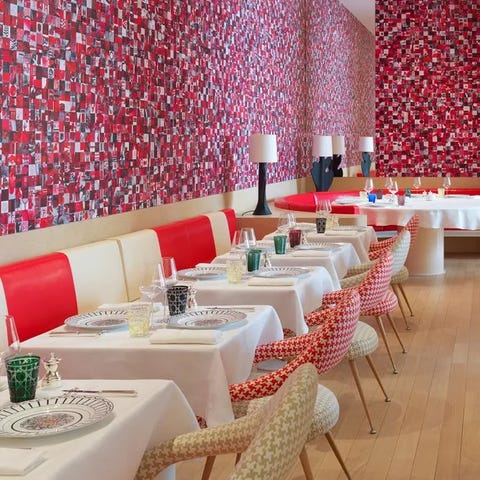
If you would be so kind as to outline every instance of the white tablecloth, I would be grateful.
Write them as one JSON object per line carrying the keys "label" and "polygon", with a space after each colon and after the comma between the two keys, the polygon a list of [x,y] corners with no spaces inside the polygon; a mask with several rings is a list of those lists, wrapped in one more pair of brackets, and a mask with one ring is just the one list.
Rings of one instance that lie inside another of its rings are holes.
{"label": "white tablecloth", "polygon": [[368,223],[374,223],[378,225],[405,225],[414,214],[418,214],[419,218],[419,226],[423,228],[455,228],[471,230],[480,229],[480,197],[476,196],[464,197],[448,196],[444,198],[436,198],[432,200],[427,200],[421,197],[410,198],[406,198],[406,205],[401,207],[386,203],[382,203],[380,207],[375,207],[364,205],[359,205],[360,213],[367,215]]}
{"label": "white tablecloth", "polygon": [[[172,381],[162,380],[131,380],[127,381],[111,380],[77,380],[63,382],[61,388],[106,389],[137,389],[138,397],[108,397],[114,404],[114,414],[95,425],[67,433],[40,438],[0,439],[0,456],[3,448],[34,448],[43,451],[46,460],[25,476],[2,476],[1,479],[50,480],[131,480],[134,476],[146,448],[180,434],[199,429],[196,419],[182,392]],[[169,468],[156,478],[174,478],[174,470]],[[0,394],[2,406],[8,403],[8,390]],[[38,397],[45,395],[39,389]]]}
{"label": "white tablecloth", "polygon": [[324,293],[334,290],[334,286],[331,276],[324,267],[316,267],[307,275],[298,279],[294,285],[286,286],[250,286],[246,280],[236,284],[230,284],[227,280],[207,281],[198,281],[194,283],[197,290],[196,299],[199,304],[210,305],[233,305],[237,304],[272,305],[278,313],[282,325],[299,334],[308,332],[308,328],[304,320],[304,315],[321,306],[322,298]]}
{"label": "white tablecloth", "polygon": [[[311,231],[307,231],[307,238],[310,243],[350,243],[354,248],[361,262],[365,262],[369,260],[368,253],[370,243],[377,241],[375,230],[370,226],[365,229],[357,231],[351,230],[343,232],[340,230],[336,231],[330,230],[325,234],[320,234]],[[278,232],[272,232],[264,237],[263,239],[272,240],[274,235],[278,234]]]}
{"label": "white tablecloth", "polygon": [[[349,268],[361,262],[352,244],[348,243],[342,243],[339,247],[333,249],[328,252],[324,251],[306,250],[295,251],[290,249],[283,255],[278,255],[271,252],[270,259],[272,266],[304,267],[315,266],[320,266],[326,268],[332,279],[334,289],[341,289],[339,280],[343,278]],[[220,264],[224,264],[228,258],[238,258],[239,254],[234,252],[224,254],[215,258],[212,263]]]}
{"label": "white tablecloth", "polygon": [[93,378],[97,377],[121,379],[150,378],[173,379],[185,395],[196,414],[206,419],[209,425],[231,421],[233,417],[228,389],[228,385],[245,380],[250,374],[255,349],[258,344],[284,338],[278,315],[271,306],[256,306],[254,311],[247,312],[246,325],[222,331],[222,340],[217,344],[212,345],[190,344],[150,344],[148,338],[130,338],[127,329],[123,328],[110,331],[98,337],[53,337],[46,334],[30,339],[22,343],[22,350],[38,354],[43,358],[48,357],[50,352],[55,352],[62,361],[60,367],[63,378]]}

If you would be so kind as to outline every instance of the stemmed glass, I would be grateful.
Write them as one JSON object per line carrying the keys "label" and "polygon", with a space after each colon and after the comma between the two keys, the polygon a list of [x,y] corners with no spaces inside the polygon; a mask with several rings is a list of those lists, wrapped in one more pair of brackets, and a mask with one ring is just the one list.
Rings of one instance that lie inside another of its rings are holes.
{"label": "stemmed glass", "polygon": [[7,336],[8,350],[8,355],[16,355],[20,354],[21,343],[19,337],[15,322],[14,316],[7,314],[5,317],[5,323]]}
{"label": "stemmed glass", "polygon": [[236,249],[237,250],[247,250],[250,246],[247,232],[244,230],[238,230],[234,232],[234,233],[231,246],[232,246],[232,250]]}
{"label": "stemmed glass", "polygon": [[176,263],[174,257],[162,257],[159,266],[159,281],[162,285],[167,287],[176,284],[178,280],[177,273]]}
{"label": "stemmed glass", "polygon": [[444,178],[443,182],[443,186],[445,190],[445,194],[448,194],[448,191],[451,187],[451,179],[450,174],[447,174]]}
{"label": "stemmed glass", "polygon": [[414,180],[413,185],[414,189],[420,189],[421,187],[421,181],[420,177],[416,177]]}
{"label": "stemmed glass", "polygon": [[250,227],[245,227],[241,229],[241,232],[245,232],[246,238],[248,242],[248,246],[251,247],[255,247],[256,243],[256,238],[254,229]]}
{"label": "stemmed glass", "polygon": [[398,185],[397,181],[393,181],[393,179],[389,177],[387,180],[386,184],[386,188],[389,190],[391,197],[392,202],[396,203],[395,202],[395,195],[398,191]]}
{"label": "stemmed glass", "polygon": [[284,212],[279,215],[277,230],[282,233],[286,234],[289,230],[295,226],[296,222],[295,218],[294,213],[290,212]]}
{"label": "stemmed glass", "polygon": [[373,190],[374,188],[373,180],[371,177],[367,177],[365,183],[364,189],[368,196]]}

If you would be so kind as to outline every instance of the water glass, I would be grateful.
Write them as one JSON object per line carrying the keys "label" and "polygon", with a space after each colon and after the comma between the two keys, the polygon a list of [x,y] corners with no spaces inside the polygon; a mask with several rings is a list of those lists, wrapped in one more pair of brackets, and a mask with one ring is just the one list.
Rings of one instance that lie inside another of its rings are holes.
{"label": "water glass", "polygon": [[35,355],[11,356],[5,360],[8,384],[10,396],[10,401],[16,403],[34,399],[38,380],[38,374],[40,359],[40,357]]}
{"label": "water glass", "polygon": [[177,281],[177,271],[175,259],[174,257],[162,257],[159,266],[161,270],[159,274],[161,278],[160,282],[161,286],[165,286],[174,285]]}
{"label": "water glass", "polygon": [[373,193],[369,193],[368,196],[368,201],[371,203],[375,203],[376,201],[376,194]]}
{"label": "water glass", "polygon": [[441,187],[440,186],[437,190],[438,197],[440,198],[444,198],[445,194],[445,188]]}
{"label": "water glass", "polygon": [[275,235],[273,238],[274,241],[275,251],[276,254],[285,254],[286,252],[286,248],[287,236],[285,235]]}
{"label": "water glass", "polygon": [[262,255],[262,250],[258,249],[250,249],[247,253],[247,270],[250,272],[258,270],[260,268],[260,264]]}
{"label": "water glass", "polygon": [[286,234],[289,230],[295,226],[296,222],[295,216],[293,212],[282,212],[279,217],[277,229],[278,231]]}
{"label": "water glass", "polygon": [[325,233],[327,221],[327,218],[325,217],[318,217],[320,218],[316,218],[316,229],[317,233]]}
{"label": "water glass", "polygon": [[236,230],[234,233],[232,240],[232,244],[231,245],[232,249],[243,250],[248,249],[250,245],[249,246],[248,233],[244,230]]}
{"label": "water glass", "polygon": [[152,303],[148,302],[135,302],[128,306],[127,313],[128,319],[129,333],[130,337],[143,337],[148,336],[150,327],[150,322],[152,314]]}
{"label": "water glass", "polygon": [[301,239],[302,231],[298,229],[291,229],[289,232],[289,239],[290,247],[293,248],[299,245],[300,245]]}
{"label": "water glass", "polygon": [[404,194],[400,194],[397,196],[398,206],[404,206],[405,204],[405,196]]}
{"label": "water glass", "polygon": [[167,298],[169,312],[170,316],[185,313],[187,305],[189,294],[189,287],[186,285],[175,285],[167,288],[166,294]]}
{"label": "water glass", "polygon": [[244,264],[241,259],[227,259],[226,264],[226,270],[227,278],[229,283],[239,283],[242,279]]}

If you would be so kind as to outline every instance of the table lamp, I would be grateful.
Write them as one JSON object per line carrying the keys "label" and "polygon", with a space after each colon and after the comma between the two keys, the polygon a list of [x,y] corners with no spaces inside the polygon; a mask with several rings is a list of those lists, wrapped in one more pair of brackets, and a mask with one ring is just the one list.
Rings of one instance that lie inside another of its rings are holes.
{"label": "table lamp", "polygon": [[276,135],[272,134],[251,134],[249,142],[249,157],[251,162],[258,163],[258,174],[259,178],[258,185],[258,203],[252,215],[272,215],[266,200],[267,165],[267,163],[274,163],[278,161],[276,138]]}
{"label": "table lamp", "polygon": [[331,169],[333,150],[332,136],[320,135],[313,135],[312,152],[313,158],[318,158],[318,161],[314,161],[313,165],[311,169],[311,174],[317,191],[327,191],[329,188],[333,180],[333,172]]}
{"label": "table lamp", "polygon": [[371,157],[370,153],[374,151],[374,142],[373,137],[360,136],[359,141],[359,146],[358,151],[362,152],[362,156],[361,169],[364,177],[370,177]]}
{"label": "table lamp", "polygon": [[332,167],[334,177],[343,177],[343,171],[340,167],[342,161],[342,157],[345,153],[345,135],[333,135],[332,140],[333,152]]}

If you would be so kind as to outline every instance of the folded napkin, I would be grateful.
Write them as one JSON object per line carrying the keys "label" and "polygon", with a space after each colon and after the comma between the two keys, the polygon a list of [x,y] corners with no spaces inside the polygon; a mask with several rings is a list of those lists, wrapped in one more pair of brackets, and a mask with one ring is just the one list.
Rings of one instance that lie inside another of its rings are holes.
{"label": "folded napkin", "polygon": [[330,255],[331,250],[317,250],[313,249],[311,250],[305,249],[303,250],[297,250],[292,252],[291,255],[295,257],[329,257]]}
{"label": "folded napkin", "polygon": [[20,476],[25,475],[36,467],[45,460],[43,452],[36,449],[8,448],[0,448],[0,475],[5,475]]}
{"label": "folded napkin", "polygon": [[155,344],[216,344],[221,338],[221,332],[218,330],[199,330],[177,329],[171,329],[167,328],[165,329],[161,329],[154,331],[150,338],[150,343]]}
{"label": "folded napkin", "polygon": [[296,284],[297,280],[296,278],[287,277],[281,278],[254,277],[253,277],[248,280],[248,285],[253,286],[291,286]]}
{"label": "folded napkin", "polygon": [[330,236],[355,236],[359,233],[355,230],[326,230],[325,233],[325,235]]}

